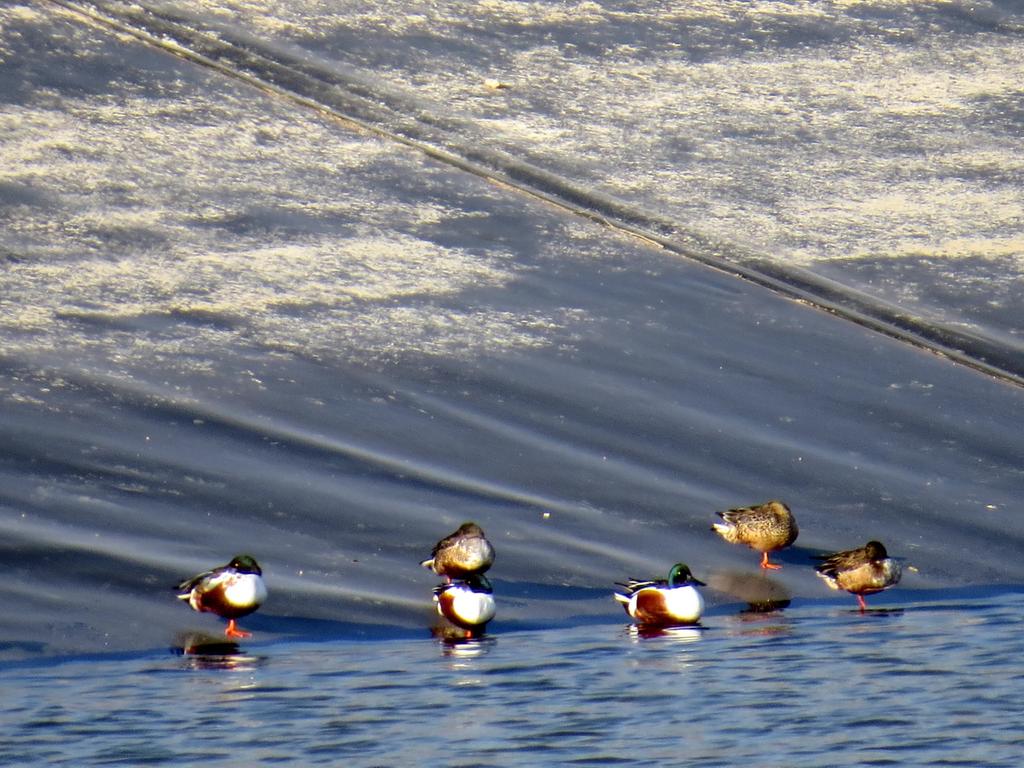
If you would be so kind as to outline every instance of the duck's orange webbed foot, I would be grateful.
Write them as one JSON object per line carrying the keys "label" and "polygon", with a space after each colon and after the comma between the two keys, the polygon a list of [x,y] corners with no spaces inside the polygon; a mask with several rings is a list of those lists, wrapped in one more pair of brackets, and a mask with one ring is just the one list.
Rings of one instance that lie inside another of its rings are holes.
{"label": "duck's orange webbed foot", "polygon": [[768,557],[768,553],[764,552],[762,558],[760,566],[762,569],[775,570],[779,570],[783,567],[781,565],[770,563]]}
{"label": "duck's orange webbed foot", "polygon": [[252,633],[239,629],[236,624],[235,620],[230,620],[224,634],[228,637],[243,638],[247,638],[252,636]]}

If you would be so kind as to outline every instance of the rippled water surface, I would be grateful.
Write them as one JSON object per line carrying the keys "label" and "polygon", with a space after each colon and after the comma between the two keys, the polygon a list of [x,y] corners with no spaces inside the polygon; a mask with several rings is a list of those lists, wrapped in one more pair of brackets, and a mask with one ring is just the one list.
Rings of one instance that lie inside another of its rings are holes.
{"label": "rippled water surface", "polygon": [[515,765],[566,764],[822,766],[827,765],[1018,765],[1024,741],[1019,726],[1024,710],[1023,632],[1024,593],[995,593],[906,603],[891,599],[865,614],[825,600],[770,614],[715,612],[697,629],[678,629],[644,637],[616,622],[558,630],[496,632],[479,641],[450,645],[426,636],[386,640],[247,644],[235,654],[201,656],[156,652],[123,657],[80,659],[10,668],[0,673],[5,696],[0,759],[4,764],[200,764]]}

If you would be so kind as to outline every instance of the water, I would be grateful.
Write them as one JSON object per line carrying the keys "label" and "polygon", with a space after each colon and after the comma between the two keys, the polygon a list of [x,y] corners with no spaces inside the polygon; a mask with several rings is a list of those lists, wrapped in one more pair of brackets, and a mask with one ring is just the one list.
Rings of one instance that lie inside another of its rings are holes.
{"label": "water", "polygon": [[4,670],[2,764],[188,764],[231,765],[242,760],[267,764],[452,765],[621,764],[640,765],[941,765],[1014,766],[1020,761],[1024,682],[1018,661],[1024,648],[1021,626],[1024,592],[910,602],[862,613],[822,601],[767,615],[717,611],[698,629],[679,629],[644,637],[614,621],[561,630],[499,631],[479,641],[449,645],[430,638],[246,644],[243,653],[185,657],[166,652],[32,664]]}
{"label": "water", "polygon": [[[899,304],[916,326],[983,340],[969,349],[981,364],[985,345],[1012,360],[1021,319],[1016,283],[1019,43],[1011,4],[922,6],[863,3],[822,12],[793,4],[689,5],[683,15],[637,3],[627,25],[617,6],[489,3],[487,25],[463,20],[480,6],[428,3],[420,14],[312,3],[274,10],[247,3],[197,3],[177,11],[190,34],[227,24],[232,56],[256,52],[260,62],[209,68],[153,47],[48,4],[0,4],[0,660],[2,761],[20,764],[319,762],[459,764],[580,763],[818,765],[881,763],[999,765],[1019,763],[1020,642],[1024,389],[788,297],[703,263],[735,257],[786,280],[804,266],[839,280],[839,293]],[[437,540],[469,518],[481,523],[498,550],[492,576],[500,611],[483,642],[450,647],[431,638],[433,576],[417,566]],[[231,653],[173,654],[224,627],[175,600],[171,585],[246,550],[260,559],[271,591],[265,607],[242,623],[256,635]],[[681,559],[708,585],[705,629],[644,638],[629,634],[609,590],[617,578],[662,576]],[[862,614],[813,575],[812,556],[874,539],[905,560],[905,579]],[[716,510],[780,497],[794,509],[802,532],[777,573],[759,575],[756,553],[723,543],[709,529]],[[527,193],[575,190],[578,205],[658,224],[697,255],[694,261]],[[310,107],[315,103],[391,109],[367,132]],[[514,73],[513,88],[478,87],[492,53]],[[508,185],[467,170],[460,152],[485,165],[506,154]],[[326,91],[274,95],[268,77],[282,73]],[[781,614],[740,613],[765,598],[790,603]],[[163,9],[106,2],[128,21]],[[880,88],[898,64],[910,72],[900,87]]]}

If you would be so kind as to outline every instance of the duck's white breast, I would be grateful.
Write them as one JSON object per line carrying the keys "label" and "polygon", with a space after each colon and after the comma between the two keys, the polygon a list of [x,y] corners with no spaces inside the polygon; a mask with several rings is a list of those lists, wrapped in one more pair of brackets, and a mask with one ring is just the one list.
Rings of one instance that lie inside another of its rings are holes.
{"label": "duck's white breast", "polygon": [[233,574],[228,577],[224,590],[225,598],[230,604],[241,607],[261,604],[267,598],[267,590],[263,579],[255,574]]}
{"label": "duck's white breast", "polygon": [[491,620],[495,614],[495,602],[493,596],[489,594],[476,592],[466,589],[460,589],[455,592],[452,607],[452,612],[462,620],[470,624],[482,624]]}
{"label": "duck's white breast", "polygon": [[695,621],[699,619],[704,609],[704,599],[698,590],[690,586],[668,590],[665,595],[667,608],[673,616],[686,621]]}

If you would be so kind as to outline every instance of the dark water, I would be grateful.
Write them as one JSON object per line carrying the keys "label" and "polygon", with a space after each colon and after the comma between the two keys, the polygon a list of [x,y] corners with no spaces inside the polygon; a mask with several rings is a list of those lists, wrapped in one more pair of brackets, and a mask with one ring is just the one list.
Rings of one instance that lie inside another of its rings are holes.
{"label": "dark water", "polygon": [[[448,106],[460,119],[439,125],[443,136],[481,137],[600,195],[616,192],[632,206],[750,244],[737,215],[761,233],[770,214],[807,224],[806,249],[853,254],[828,275],[860,274],[879,301],[901,296],[915,323],[948,322],[1013,356],[1020,312],[1006,286],[1014,284],[1012,202],[1020,184],[999,140],[1014,123],[1012,98],[960,156],[974,158],[970,188],[923,202],[939,235],[928,241],[914,215],[886,233],[838,215],[825,226],[817,202],[849,212],[860,204],[841,165],[822,172],[823,135],[773,139],[794,161],[778,189],[755,184],[763,163],[738,148],[772,144],[741,128],[708,141],[733,170],[637,130],[608,129],[629,110],[595,100],[566,139],[541,130],[581,96],[562,77],[622,47],[597,35],[579,60],[563,45],[578,24],[614,20],[617,9],[585,3],[580,15],[465,28],[466,39],[496,34],[517,73],[545,70],[551,96],[509,88],[502,109],[456,82],[484,48],[404,34],[408,59],[363,80],[363,100],[416,105],[390,86],[420,77],[425,108],[391,137],[370,134],[232,73],[196,65],[45,4],[0,4],[0,535],[1,760],[11,764],[331,762],[491,765],[569,763],[816,765],[857,764],[1019,764],[1020,640],[1024,395],[1019,387],[607,227],[396,140]],[[723,49],[739,69],[810,47],[812,60],[778,73],[773,87],[802,82],[804,67],[861,51],[877,72],[899,49],[920,68],[931,46],[994,56],[992,82],[1013,81],[1012,9],[970,10],[971,27],[954,47],[956,3],[930,28],[927,7],[898,12],[882,4],[795,26],[781,5]],[[471,518],[495,541],[498,615],[483,643],[450,647],[430,638],[432,576],[417,565],[437,539]],[[271,594],[236,655],[171,654],[223,625],[176,602],[170,585],[246,550],[263,564]],[[292,6],[275,15],[246,14],[255,52],[295,55],[349,83],[374,36],[359,37],[388,8],[337,9],[296,22]],[[616,578],[660,576],[682,559],[709,585],[704,630],[643,639],[628,633],[609,589]],[[755,553],[720,542],[709,529],[715,510],[780,497],[794,507],[802,532],[777,573],[760,576]],[[860,615],[851,596],[830,593],[811,571],[812,556],[873,538],[907,561],[903,582]],[[868,236],[873,254],[913,239],[932,251],[956,239],[955,213],[979,198],[992,204],[980,250],[1000,254],[983,265],[944,254],[938,280],[912,260],[873,260],[846,247]],[[892,159],[908,127],[924,130],[916,102],[897,88],[892,112],[874,127],[873,184],[903,173]],[[710,16],[698,25],[675,74],[707,75],[701,39],[735,34]],[[786,268],[800,266],[797,226],[764,251]],[[194,5],[194,22],[222,23],[238,6]],[[744,604],[769,597],[791,603],[782,614],[741,614]],[[655,195],[666,162],[692,182]],[[416,74],[416,51],[451,50],[447,75],[439,53]],[[925,144],[942,143],[963,93]],[[728,66],[704,85],[747,82]],[[833,129],[841,110],[814,102]],[[463,8],[433,22],[448,30]],[[672,49],[667,31],[647,42]]]}
{"label": "dark water", "polygon": [[679,629],[644,638],[618,624],[604,623],[561,630],[501,632],[479,641],[451,646],[426,638],[372,642],[256,643],[233,655],[187,656],[156,653],[31,664],[4,671],[2,764],[264,764],[455,765],[620,764],[641,765],[940,765],[1015,766],[1024,743],[1018,724],[1024,714],[1021,617],[1024,592],[912,602],[863,614],[823,602],[773,614],[714,613],[700,629]]}

